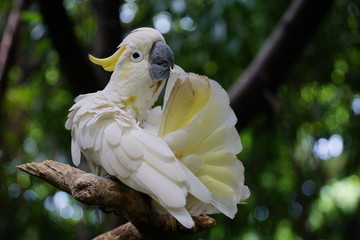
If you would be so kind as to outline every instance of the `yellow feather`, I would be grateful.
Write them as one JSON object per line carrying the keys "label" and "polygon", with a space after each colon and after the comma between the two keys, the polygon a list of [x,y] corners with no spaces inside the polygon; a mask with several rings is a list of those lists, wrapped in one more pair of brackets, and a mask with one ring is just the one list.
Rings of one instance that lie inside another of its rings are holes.
{"label": "yellow feather", "polygon": [[209,81],[206,77],[191,73],[184,79],[178,78],[175,83],[173,87],[168,100],[165,106],[162,121],[161,127],[159,130],[159,136],[164,136],[169,133],[177,130],[189,123],[196,117],[196,115],[202,111],[204,107],[208,102],[211,93]]}
{"label": "yellow feather", "polygon": [[115,66],[122,53],[125,51],[126,47],[127,46],[121,46],[112,56],[105,58],[97,58],[89,54],[89,57],[90,61],[94,63],[103,67],[105,69],[103,70],[110,71],[108,72],[114,71]]}
{"label": "yellow feather", "polygon": [[[232,188],[221,181],[215,179],[210,176],[206,175],[202,176],[199,177],[199,178],[210,191],[214,195],[221,196],[222,200],[229,199],[234,199],[234,193]],[[233,201],[233,204],[236,208],[236,204],[235,201]]]}

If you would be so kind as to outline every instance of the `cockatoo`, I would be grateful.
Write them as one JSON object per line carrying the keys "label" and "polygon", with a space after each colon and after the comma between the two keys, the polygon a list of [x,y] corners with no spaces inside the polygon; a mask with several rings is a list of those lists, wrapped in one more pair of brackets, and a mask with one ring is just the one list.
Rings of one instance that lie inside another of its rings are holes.
{"label": "cockatoo", "polygon": [[[249,192],[244,184],[243,167],[235,156],[241,149],[239,136],[234,128],[236,118],[229,106],[227,93],[217,84],[211,80],[194,74],[187,74],[179,67],[174,65],[173,53],[159,32],[151,28],[139,28],[130,33],[119,46],[117,51],[109,58],[101,59],[90,56],[91,61],[102,66],[106,71],[113,71],[109,83],[102,91],[78,96],[70,111],[65,127],[72,133],[71,150],[72,158],[75,165],[79,165],[82,153],[87,160],[92,171],[100,175],[105,173],[114,176],[131,188],[149,195],[153,200],[154,207],[160,211],[165,210],[171,214],[185,227],[190,228],[195,225],[191,215],[221,212],[232,218],[237,211],[236,204],[248,198]],[[169,78],[170,80],[166,88],[164,109],[158,107],[151,109]]]}

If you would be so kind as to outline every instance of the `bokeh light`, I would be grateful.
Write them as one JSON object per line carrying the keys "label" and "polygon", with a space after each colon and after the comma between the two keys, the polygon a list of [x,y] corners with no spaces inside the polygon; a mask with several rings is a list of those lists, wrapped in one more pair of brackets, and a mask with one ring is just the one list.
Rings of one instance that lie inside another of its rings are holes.
{"label": "bokeh light", "polygon": [[311,180],[306,180],[308,181],[303,182],[302,187],[301,185],[302,193],[307,196],[312,196],[316,191],[316,187],[315,182]]}
{"label": "bokeh light", "polygon": [[296,218],[300,217],[303,211],[303,206],[298,202],[295,201],[290,203],[288,208],[289,212],[292,216]]}
{"label": "bokeh light", "polygon": [[176,13],[174,14],[179,14],[179,15],[183,13],[186,9],[186,2],[183,0],[173,0],[171,3],[171,8],[172,12]]}
{"label": "bokeh light", "polygon": [[59,216],[64,219],[71,219],[75,221],[78,221],[82,219],[84,214],[84,209],[83,211],[82,207],[75,203],[75,204],[70,201],[70,195],[62,191],[57,191],[53,196],[49,196],[45,199],[44,204],[44,206],[48,211],[57,216]]}
{"label": "bokeh light", "polygon": [[360,98],[359,96],[355,96],[353,99],[352,103],[351,104],[351,108],[355,115],[360,115]]}
{"label": "bokeh light", "polygon": [[313,150],[315,156],[323,160],[327,160],[331,158],[332,157],[336,157],[340,156],[343,150],[343,140],[341,136],[336,134],[333,134],[329,139],[321,138],[315,142]]}
{"label": "bokeh light", "polygon": [[20,188],[19,184],[13,183],[9,185],[8,188],[9,195],[13,198],[16,198],[20,196],[21,192],[21,186]]}
{"label": "bokeh light", "polygon": [[192,18],[188,17],[185,17],[181,19],[179,23],[180,28],[187,31],[191,31],[195,30],[196,26],[195,27],[194,22]]}
{"label": "bokeh light", "polygon": [[254,218],[259,221],[263,221],[267,219],[269,216],[269,209],[265,206],[262,205],[257,207],[254,210],[253,215],[254,213]]}
{"label": "bokeh light", "polygon": [[161,12],[160,14],[156,15],[153,19],[153,24],[156,29],[161,33],[164,34],[169,32],[171,28],[171,14],[167,12]]}
{"label": "bokeh light", "polygon": [[136,3],[132,2],[130,2],[123,4],[121,7],[119,17],[121,21],[121,22],[126,23],[130,23],[133,21],[138,10],[138,7]]}
{"label": "bokeh light", "polygon": [[34,40],[39,40],[45,35],[46,31],[46,30],[45,26],[41,24],[38,24],[34,26],[31,31],[31,38]]}

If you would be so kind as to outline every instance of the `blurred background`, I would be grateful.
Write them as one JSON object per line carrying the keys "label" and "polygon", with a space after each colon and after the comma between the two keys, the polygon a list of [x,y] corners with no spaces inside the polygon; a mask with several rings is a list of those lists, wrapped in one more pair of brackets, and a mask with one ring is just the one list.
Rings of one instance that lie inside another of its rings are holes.
{"label": "blurred background", "polygon": [[[76,95],[103,89],[110,75],[87,60],[87,53],[100,57],[106,57],[113,53],[124,36],[132,29],[143,26],[154,27],[162,33],[175,54],[175,62],[187,71],[203,74],[220,82],[225,89],[230,89],[232,104],[239,120],[238,129],[245,149],[238,156],[245,165],[246,182],[252,193],[246,205],[240,205],[235,220],[216,214],[217,227],[192,235],[181,236],[181,239],[235,240],[282,239],[360,239],[360,166],[359,162],[360,144],[360,2],[356,0],[275,0],[271,1],[247,0],[214,1],[196,0],[153,0],[147,1],[129,0],[125,1],[105,0],[3,0],[0,4],[0,239],[90,239],[116,226],[120,220],[93,207],[84,206],[65,193],[17,169],[16,164],[51,159],[72,165],[70,154],[70,132],[65,130],[64,125],[68,111]],[[284,20],[293,19],[296,24],[284,25]],[[301,12],[296,16],[295,8],[304,5]],[[236,82],[241,88],[232,87]]]}

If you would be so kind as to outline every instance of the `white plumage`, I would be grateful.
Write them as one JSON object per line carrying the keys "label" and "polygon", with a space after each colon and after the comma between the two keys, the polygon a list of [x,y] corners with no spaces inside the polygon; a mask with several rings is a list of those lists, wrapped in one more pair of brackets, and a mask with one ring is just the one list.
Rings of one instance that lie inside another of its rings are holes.
{"label": "white plumage", "polygon": [[[154,206],[160,211],[164,209],[172,214],[180,223],[189,228],[195,225],[190,215],[221,212],[233,218],[237,210],[236,204],[244,201],[249,195],[248,188],[244,184],[244,168],[235,155],[241,151],[240,139],[234,127],[237,119],[229,106],[229,99],[225,91],[216,82],[195,74],[187,74],[177,66],[170,72],[173,62],[172,55],[160,33],[151,28],[141,28],[134,31],[125,38],[114,55],[105,59],[89,58],[94,62],[103,66],[105,70],[114,71],[108,84],[103,91],[79,96],[70,110],[65,128],[71,129],[72,136],[71,151],[74,164],[80,164],[81,152],[85,156],[93,172],[97,174],[109,174],[115,176],[125,184],[139,191],[147,194],[155,200]],[[170,79],[165,94],[164,109],[151,107],[157,99],[169,75]]]}
{"label": "white plumage", "polygon": [[[188,173],[175,157],[173,153],[164,141],[154,134],[139,127],[139,123],[116,103],[107,98],[103,91],[91,94],[83,95],[77,99],[75,104],[70,110],[66,127],[72,130],[72,157],[75,164],[80,164],[80,149],[86,158],[93,172],[100,174],[103,169],[109,174],[115,176],[123,182],[136,190],[146,193],[154,199],[163,207],[176,217],[185,227],[193,227],[193,222],[189,214],[185,208],[188,192],[205,202],[210,202],[211,199],[208,191],[194,176],[191,183],[188,178]],[[191,192],[191,187],[197,190]]]}

